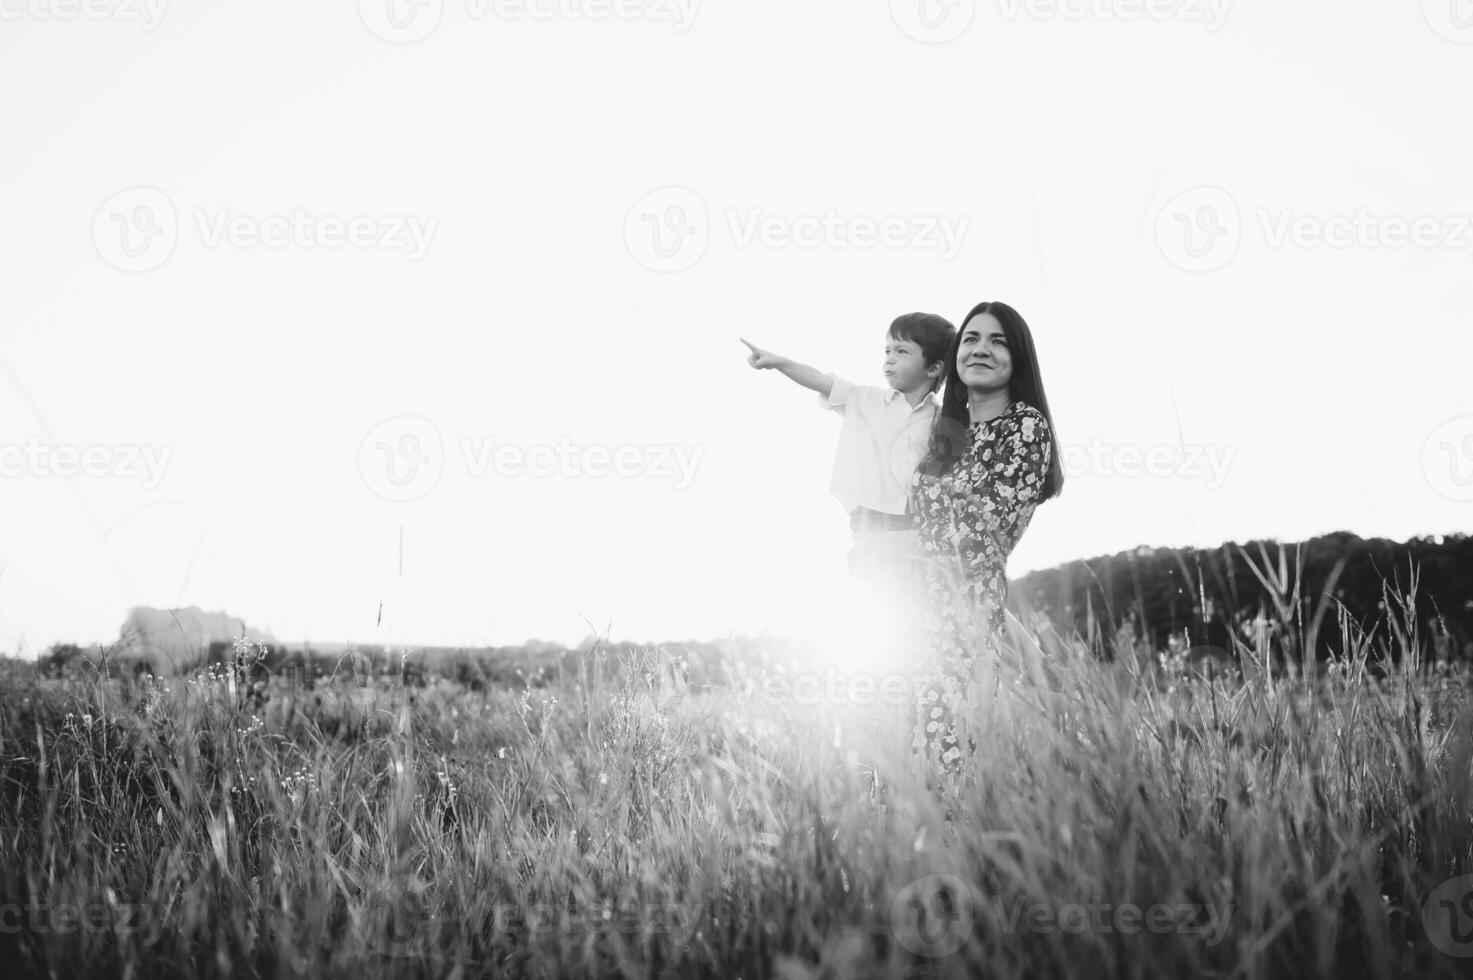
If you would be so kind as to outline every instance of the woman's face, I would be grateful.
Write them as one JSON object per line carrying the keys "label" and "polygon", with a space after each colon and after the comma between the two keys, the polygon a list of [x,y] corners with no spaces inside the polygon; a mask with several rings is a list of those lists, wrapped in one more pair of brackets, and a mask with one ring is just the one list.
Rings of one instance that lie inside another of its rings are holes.
{"label": "woman's face", "polygon": [[957,368],[961,381],[970,390],[987,393],[1009,390],[1012,373],[1011,356],[1002,326],[997,318],[989,313],[980,313],[968,321],[963,327],[957,355]]}

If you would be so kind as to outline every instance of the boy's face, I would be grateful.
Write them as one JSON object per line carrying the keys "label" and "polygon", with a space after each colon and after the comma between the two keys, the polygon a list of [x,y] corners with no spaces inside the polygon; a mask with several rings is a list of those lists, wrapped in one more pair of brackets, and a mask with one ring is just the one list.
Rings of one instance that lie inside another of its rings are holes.
{"label": "boy's face", "polygon": [[930,391],[943,366],[935,363],[928,371],[920,345],[912,341],[901,340],[887,336],[885,345],[884,374],[891,387],[902,392]]}

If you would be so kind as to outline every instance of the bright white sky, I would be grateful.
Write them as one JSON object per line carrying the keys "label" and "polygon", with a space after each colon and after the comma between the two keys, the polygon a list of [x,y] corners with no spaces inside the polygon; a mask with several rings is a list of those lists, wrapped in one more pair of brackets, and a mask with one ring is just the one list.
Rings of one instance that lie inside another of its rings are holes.
{"label": "bright white sky", "polygon": [[[1301,537],[1338,529],[1395,537],[1467,529],[1473,490],[1473,185],[1469,181],[1473,14],[1465,2],[1158,2],[1156,19],[1137,0],[955,1],[620,0],[644,19],[595,18],[574,0],[430,0],[390,21],[390,0],[189,4],[0,0],[0,448],[0,651],[112,639],[132,604],[224,609],[285,639],[510,644],[534,636],[570,642],[612,621],[619,639],[704,638],[786,622],[843,578],[849,528],[827,485],[838,420],[777,374],[750,371],[737,336],[876,385],[884,330],[897,313],[927,309],[956,320],[981,299],[1008,300],[1032,323],[1059,432],[1075,455],[1064,497],[1041,508],[1009,567],[1012,574],[1135,546]],[[641,476],[474,474],[461,441],[525,454],[546,447],[635,447]],[[379,443],[404,450],[405,416],[426,419],[441,440],[440,477],[419,500],[397,502]],[[308,221],[364,219],[371,246],[337,246],[331,221],[270,248],[248,236],[297,211]],[[27,445],[103,453],[110,476],[65,476],[66,462],[20,459]],[[1186,445],[1172,472],[1132,476],[1130,454]],[[814,248],[782,236],[832,209],[838,231]],[[900,242],[863,247],[864,221],[900,218]],[[170,454],[159,480],[126,459],[131,446]],[[665,446],[696,462],[688,486],[657,457]],[[953,253],[932,226],[964,229]],[[767,235],[744,236],[751,218],[773,219]],[[1340,248],[1321,241],[1349,227],[1357,239]],[[1423,246],[1397,239],[1422,218]]]}

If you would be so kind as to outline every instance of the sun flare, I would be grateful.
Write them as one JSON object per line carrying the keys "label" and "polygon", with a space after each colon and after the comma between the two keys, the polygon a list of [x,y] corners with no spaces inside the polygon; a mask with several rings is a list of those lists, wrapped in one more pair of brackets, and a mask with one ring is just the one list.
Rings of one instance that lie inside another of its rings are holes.
{"label": "sun flare", "polygon": [[814,585],[785,610],[776,629],[798,641],[818,664],[831,665],[847,671],[883,674],[914,669],[921,638],[919,622],[907,603],[892,592],[847,578]]}

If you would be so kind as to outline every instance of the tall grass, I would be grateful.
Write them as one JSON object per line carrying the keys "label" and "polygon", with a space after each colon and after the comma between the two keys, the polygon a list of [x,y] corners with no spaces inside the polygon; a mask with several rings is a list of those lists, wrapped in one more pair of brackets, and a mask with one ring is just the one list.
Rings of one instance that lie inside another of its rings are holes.
{"label": "tall grass", "polygon": [[[1427,941],[1422,906],[1439,884],[1473,870],[1465,673],[1422,665],[1414,622],[1368,635],[1341,614],[1339,656],[1317,678],[1262,669],[1242,680],[1199,679],[1183,659],[1148,650],[1104,663],[1084,642],[1036,624],[985,670],[978,709],[961,722],[977,747],[956,775],[935,775],[908,752],[910,716],[902,705],[862,706],[852,689],[821,704],[775,703],[756,665],[729,687],[690,691],[657,651],[617,666],[590,652],[587,668],[544,688],[471,690],[438,678],[415,690],[380,681],[307,693],[278,681],[260,706],[229,667],[166,682],[39,681],[29,665],[8,663],[0,714],[0,958],[25,975],[461,977],[1230,977],[1465,976],[1468,964]],[[1267,653],[1245,645],[1239,659],[1267,665]]]}

